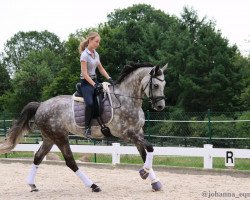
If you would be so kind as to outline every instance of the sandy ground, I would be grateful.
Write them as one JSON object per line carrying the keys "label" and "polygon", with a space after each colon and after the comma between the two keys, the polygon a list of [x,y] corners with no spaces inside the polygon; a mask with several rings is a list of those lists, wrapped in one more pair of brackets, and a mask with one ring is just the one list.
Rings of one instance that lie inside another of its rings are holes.
{"label": "sandy ground", "polygon": [[[106,167],[99,168],[91,166],[86,166],[80,165],[80,169],[86,173],[93,181],[101,187],[102,192],[98,193],[92,193],[90,189],[85,187],[74,173],[67,168],[66,165],[61,165],[41,164],[36,179],[36,184],[39,190],[38,192],[30,192],[30,188],[26,185],[25,181],[31,165],[28,163],[6,163],[0,161],[0,200],[28,200],[43,199],[50,200],[63,199],[67,200],[90,199],[96,199],[115,200],[119,199],[144,200],[163,200],[167,199],[172,200],[188,200],[221,199],[225,200],[234,199],[250,199],[250,174],[209,173],[190,171],[175,171],[168,169],[158,171],[155,170],[164,187],[162,191],[156,192],[152,192],[149,180],[142,180],[138,174],[138,170],[132,169],[125,169]],[[229,197],[230,195],[237,197]]]}

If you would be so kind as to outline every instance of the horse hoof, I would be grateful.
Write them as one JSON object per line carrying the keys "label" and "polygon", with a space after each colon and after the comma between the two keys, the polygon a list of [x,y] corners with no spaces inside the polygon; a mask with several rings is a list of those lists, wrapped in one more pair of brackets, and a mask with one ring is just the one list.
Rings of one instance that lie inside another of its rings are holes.
{"label": "horse hoof", "polygon": [[101,192],[101,191],[100,187],[95,184],[92,184],[91,189],[92,187],[92,192]]}
{"label": "horse hoof", "polygon": [[30,188],[31,186],[31,191],[29,192],[37,192],[38,190],[35,184],[29,184]]}
{"label": "horse hoof", "polygon": [[139,170],[139,173],[142,179],[145,179],[143,180],[147,179],[147,178],[149,175],[148,171],[147,173],[143,168]]}
{"label": "horse hoof", "polygon": [[158,182],[155,182],[151,184],[152,186],[153,191],[160,191],[162,189],[162,185],[160,181],[156,181]]}

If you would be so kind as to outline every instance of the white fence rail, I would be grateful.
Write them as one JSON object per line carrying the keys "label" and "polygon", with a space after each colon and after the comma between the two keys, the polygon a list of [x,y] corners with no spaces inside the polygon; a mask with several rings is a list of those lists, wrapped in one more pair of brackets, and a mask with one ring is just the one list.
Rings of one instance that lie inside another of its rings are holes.
{"label": "white fence rail", "polygon": [[[236,158],[246,158],[250,159],[250,149],[227,149],[213,148],[213,146],[209,144],[205,144],[203,148],[176,147],[154,147],[154,156],[184,156],[199,157],[203,157],[204,161],[204,169],[213,169],[213,157],[221,157],[225,158],[225,166],[234,166]],[[112,146],[104,146],[82,145],[71,145],[72,152],[77,153],[87,153],[108,154],[112,154],[112,164],[114,165],[120,163],[120,155],[128,154],[135,155],[140,155],[136,147],[132,146],[120,146],[120,143],[113,143]],[[12,151],[29,151],[36,152],[39,148],[42,142],[38,144],[18,144]],[[60,152],[57,146],[54,145],[50,152]]]}

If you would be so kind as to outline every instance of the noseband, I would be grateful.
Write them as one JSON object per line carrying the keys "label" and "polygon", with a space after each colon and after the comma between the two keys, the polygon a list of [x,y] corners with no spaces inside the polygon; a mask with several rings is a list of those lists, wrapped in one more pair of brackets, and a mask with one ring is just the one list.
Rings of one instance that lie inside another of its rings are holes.
{"label": "noseband", "polygon": [[157,76],[154,76],[150,74],[150,79],[149,81],[143,90],[144,93],[146,89],[149,85],[149,97],[148,97],[150,102],[153,104],[154,104],[162,100],[165,100],[165,96],[154,96],[153,93],[153,81],[152,83],[153,78],[154,78],[162,82],[165,80],[163,78],[163,80],[158,78]]}

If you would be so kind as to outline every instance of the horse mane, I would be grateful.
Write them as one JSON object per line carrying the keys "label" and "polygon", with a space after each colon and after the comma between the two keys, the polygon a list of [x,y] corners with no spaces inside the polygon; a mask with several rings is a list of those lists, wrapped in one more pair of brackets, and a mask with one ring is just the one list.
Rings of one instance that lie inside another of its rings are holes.
{"label": "horse mane", "polygon": [[121,73],[116,82],[119,84],[130,74],[134,71],[140,68],[147,67],[153,67],[155,66],[149,63],[132,63],[128,65],[125,65],[121,72]]}

